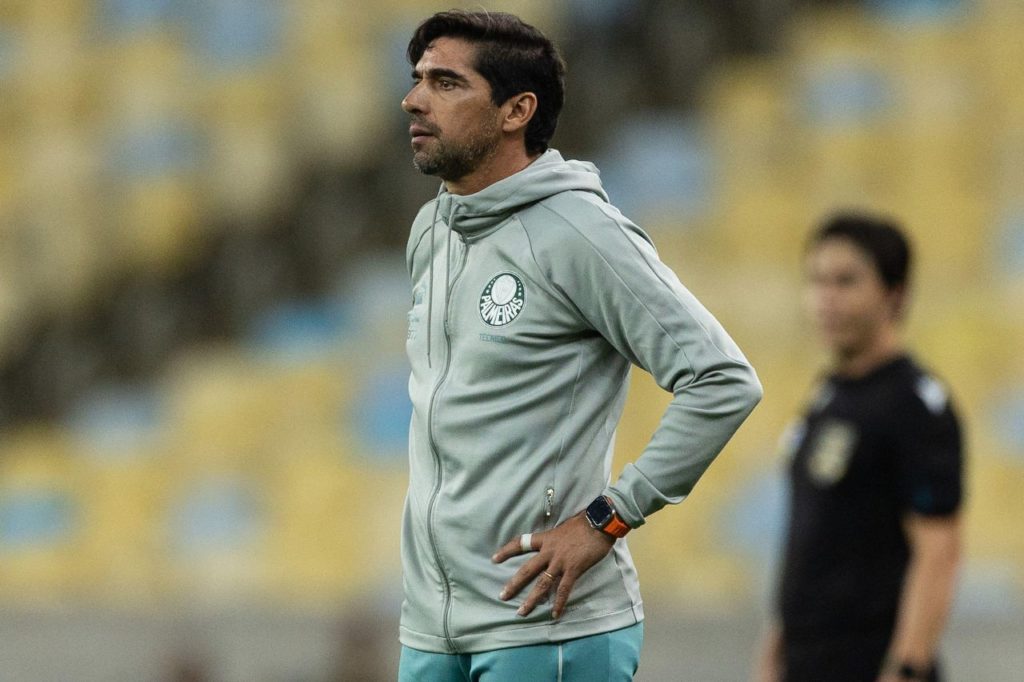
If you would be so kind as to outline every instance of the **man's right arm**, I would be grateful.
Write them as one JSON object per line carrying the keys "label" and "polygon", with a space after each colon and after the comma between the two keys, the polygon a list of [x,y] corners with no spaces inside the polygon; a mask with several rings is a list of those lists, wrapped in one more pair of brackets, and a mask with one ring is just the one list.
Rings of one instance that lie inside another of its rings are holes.
{"label": "man's right arm", "polygon": [[783,673],[783,638],[781,624],[774,617],[766,626],[758,646],[752,677],[752,682],[781,682]]}

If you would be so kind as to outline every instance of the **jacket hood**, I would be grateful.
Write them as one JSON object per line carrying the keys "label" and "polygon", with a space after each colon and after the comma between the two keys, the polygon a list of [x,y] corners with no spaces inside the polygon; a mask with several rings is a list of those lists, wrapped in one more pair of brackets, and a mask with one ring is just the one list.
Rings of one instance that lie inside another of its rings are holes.
{"label": "jacket hood", "polygon": [[515,212],[527,206],[557,194],[569,191],[584,191],[594,193],[607,203],[608,197],[601,184],[598,169],[589,162],[565,160],[557,150],[549,149],[524,169],[471,195],[453,195],[443,188],[438,197],[438,214],[445,218],[453,230],[467,237],[482,233],[498,225]]}

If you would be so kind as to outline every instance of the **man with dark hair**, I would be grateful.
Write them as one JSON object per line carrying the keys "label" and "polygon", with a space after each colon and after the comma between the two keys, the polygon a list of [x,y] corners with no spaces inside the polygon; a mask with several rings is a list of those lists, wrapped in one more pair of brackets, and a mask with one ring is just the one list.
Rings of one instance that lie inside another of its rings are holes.
{"label": "man with dark hair", "polygon": [[884,218],[851,213],[833,217],[811,236],[806,252],[808,304],[833,363],[801,421],[791,429],[785,444],[792,490],[777,615],[765,636],[755,676],[759,682],[896,682],[902,680],[938,680],[937,649],[952,601],[959,558],[962,453],[959,423],[945,387],[917,364],[905,350],[899,332],[908,297],[911,251],[899,227]]}
{"label": "man with dark hair", "polygon": [[537,29],[522,22],[512,15],[497,13],[475,15],[459,12],[444,12],[422,23],[410,41],[407,52],[408,61],[415,66],[435,39],[442,37],[460,39],[475,45],[474,69],[490,84],[492,104],[499,106],[515,95],[532,91],[536,97],[536,110],[525,128],[525,150],[528,155],[544,153],[555,130],[564,99],[564,65],[554,45]]}
{"label": "man with dark hair", "polygon": [[[760,383],[744,356],[715,319],[660,260],[648,236],[610,204],[592,164],[565,160],[549,145],[562,103],[564,67],[552,43],[537,30],[508,14],[452,11],[434,15],[418,27],[408,49],[414,83],[401,105],[409,115],[414,166],[443,180],[438,196],[418,212],[406,250],[413,291],[407,345],[411,367],[410,479],[402,535],[403,579],[400,680],[554,680],[592,682],[631,679],[638,665],[643,615],[636,574],[623,536],[665,505],[680,503],[761,397]],[[610,469],[615,430],[622,411],[631,363],[646,369],[674,397],[649,445],[612,485]]]}

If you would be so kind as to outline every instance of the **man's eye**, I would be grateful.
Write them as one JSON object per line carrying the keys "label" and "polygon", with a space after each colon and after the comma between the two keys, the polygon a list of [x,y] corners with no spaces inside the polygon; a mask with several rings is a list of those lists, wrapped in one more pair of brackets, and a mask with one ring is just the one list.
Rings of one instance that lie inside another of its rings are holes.
{"label": "man's eye", "polygon": [[455,82],[451,80],[447,79],[440,79],[439,82],[439,88],[443,90],[451,90],[455,88]]}

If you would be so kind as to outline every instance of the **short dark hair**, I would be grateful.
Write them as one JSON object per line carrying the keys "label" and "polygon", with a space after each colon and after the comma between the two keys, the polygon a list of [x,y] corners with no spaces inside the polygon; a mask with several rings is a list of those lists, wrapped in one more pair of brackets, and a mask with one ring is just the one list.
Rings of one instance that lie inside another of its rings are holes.
{"label": "short dark hair", "polygon": [[564,63],[553,43],[540,31],[512,14],[497,12],[451,10],[434,14],[419,25],[408,45],[407,56],[413,67],[436,38],[448,37],[461,39],[477,45],[475,69],[488,81],[492,91],[491,99],[495,105],[501,105],[513,96],[525,92],[534,92],[538,101],[537,110],[528,124],[525,135],[525,147],[528,154],[538,154],[546,150],[555,131],[564,100]]}
{"label": "short dark hair", "polygon": [[807,246],[808,251],[828,240],[835,239],[845,239],[851,242],[868,256],[873,263],[884,285],[890,290],[905,287],[910,275],[912,263],[912,251],[908,239],[897,222],[885,217],[859,212],[842,212],[833,215],[824,221],[810,237]]}

